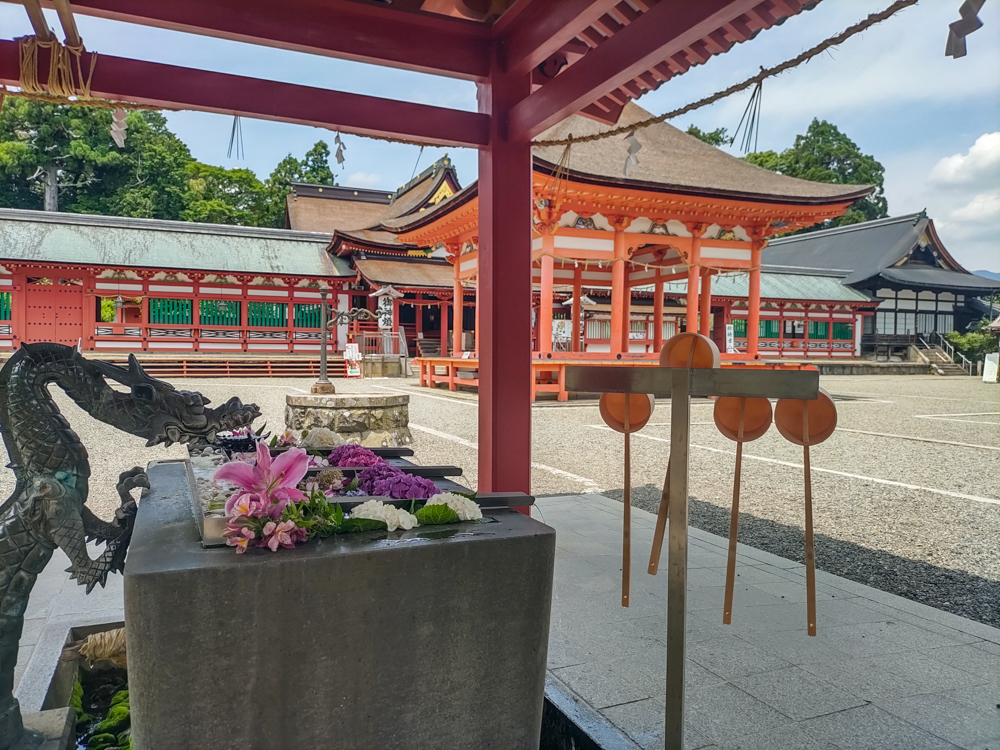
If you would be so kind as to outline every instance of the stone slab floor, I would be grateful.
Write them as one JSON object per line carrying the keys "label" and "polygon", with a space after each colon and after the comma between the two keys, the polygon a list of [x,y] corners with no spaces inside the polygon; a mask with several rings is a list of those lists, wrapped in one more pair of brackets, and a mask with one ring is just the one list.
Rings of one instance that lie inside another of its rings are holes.
{"label": "stone slab floor", "polygon": [[[1000,749],[1000,630],[818,571],[818,637],[806,636],[804,566],[751,548],[740,546],[733,626],[721,624],[727,541],[694,528],[690,533],[687,692],[687,747],[729,750]],[[640,748],[662,748],[665,686],[666,547],[659,576],[646,574],[655,516],[633,507],[631,608],[620,607],[622,504],[605,497],[591,494],[541,498],[533,514],[557,529],[557,550],[549,654],[549,674],[597,711]],[[122,620],[122,578],[117,576],[88,598],[64,571],[69,561],[58,551],[32,591],[20,650],[16,693],[25,711],[37,710],[69,626]]]}
{"label": "stone slab floor", "polygon": [[[818,571],[818,636],[807,636],[804,565],[740,545],[732,626],[722,624],[727,540],[692,528],[690,534],[687,644],[686,747],[753,750],[971,749],[1000,750],[1000,630]],[[646,573],[656,517],[633,507],[631,607],[621,608],[621,504],[599,494],[540,498],[534,514],[558,530],[555,581],[548,664],[550,673],[643,748],[662,748],[665,692],[666,543],[658,576]]]}

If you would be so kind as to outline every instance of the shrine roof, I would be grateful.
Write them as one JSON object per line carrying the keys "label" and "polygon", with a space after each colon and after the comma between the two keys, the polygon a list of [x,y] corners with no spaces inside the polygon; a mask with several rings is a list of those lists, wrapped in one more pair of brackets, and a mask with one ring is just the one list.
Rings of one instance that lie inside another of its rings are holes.
{"label": "shrine roof", "polygon": [[962,289],[982,293],[1000,289],[1000,282],[972,274],[964,268],[948,253],[937,234],[932,220],[924,212],[876,220],[772,239],[762,253],[762,264],[776,271],[794,269],[800,273],[813,272],[840,276],[845,284],[875,283],[878,278],[905,285]]}
{"label": "shrine roof", "polygon": [[60,263],[159,269],[200,270],[224,273],[242,273],[324,277],[349,277],[354,274],[345,260],[331,257],[326,251],[329,235],[309,232],[186,222],[7,209],[0,209],[0,261]]}
{"label": "shrine roof", "polygon": [[[747,200],[802,204],[823,204],[857,200],[871,192],[871,186],[819,183],[785,176],[746,162],[706,143],[666,123],[659,123],[635,131],[635,137],[643,147],[637,153],[638,163],[625,178],[624,169],[627,153],[623,137],[572,144],[568,169],[570,179],[597,184]],[[540,140],[592,135],[607,130],[607,126],[580,115],[574,115],[541,135]],[[561,162],[564,146],[534,148],[536,167],[550,172]],[[651,117],[650,113],[630,102],[623,109],[618,125],[628,125]]]}
{"label": "shrine roof", "polygon": [[446,261],[427,259],[363,259],[359,258],[354,261],[355,267],[368,282],[376,286],[389,285],[402,288],[454,289],[454,270],[452,265]]}
{"label": "shrine roof", "polygon": [[[800,275],[788,273],[778,273],[762,272],[760,294],[762,299],[781,300],[810,300],[855,303],[871,303],[872,299],[864,293],[842,284],[840,279],[834,276]],[[744,272],[712,276],[711,292],[713,297],[749,298],[749,274]],[[687,280],[664,282],[664,292],[670,294],[687,294]],[[653,291],[653,285],[636,288],[645,291]]]}
{"label": "shrine roof", "polygon": [[290,229],[331,234],[338,229],[358,229],[370,226],[384,213],[391,202],[392,194],[386,191],[373,191],[337,186],[293,183],[291,192],[286,196],[286,224]]}

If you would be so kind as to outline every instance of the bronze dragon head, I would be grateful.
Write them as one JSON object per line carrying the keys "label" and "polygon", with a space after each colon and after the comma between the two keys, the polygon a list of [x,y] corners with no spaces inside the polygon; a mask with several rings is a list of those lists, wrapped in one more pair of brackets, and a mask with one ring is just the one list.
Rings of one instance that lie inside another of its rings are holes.
{"label": "bronze dragon head", "polygon": [[143,369],[134,355],[129,355],[128,369],[96,360],[85,360],[102,375],[130,389],[128,394],[113,390],[107,397],[113,402],[106,405],[117,412],[110,421],[120,428],[147,440],[147,447],[159,444],[214,442],[217,433],[248,426],[262,414],[256,404],[245,404],[235,396],[222,405],[209,410],[205,407],[211,400],[196,392],[176,389],[168,383],[148,375]]}

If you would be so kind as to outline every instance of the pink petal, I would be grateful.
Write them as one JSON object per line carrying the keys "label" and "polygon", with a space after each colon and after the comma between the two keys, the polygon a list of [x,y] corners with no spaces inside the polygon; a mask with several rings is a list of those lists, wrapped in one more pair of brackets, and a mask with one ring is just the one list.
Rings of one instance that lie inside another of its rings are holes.
{"label": "pink petal", "polygon": [[273,552],[276,552],[279,545],[279,541],[276,535],[271,536],[267,543],[268,548]]}
{"label": "pink petal", "polygon": [[231,462],[224,465],[217,470],[213,477],[213,480],[224,480],[235,484],[245,490],[252,490],[259,474],[251,465],[240,462]]}
{"label": "pink petal", "polygon": [[262,440],[257,443],[256,456],[256,465],[262,473],[267,473],[271,466],[271,458],[269,448]]}
{"label": "pink petal", "polygon": [[274,476],[280,477],[280,487],[293,487],[306,475],[308,469],[309,457],[305,450],[298,448],[294,448],[287,451],[276,458],[271,466],[271,471]]}

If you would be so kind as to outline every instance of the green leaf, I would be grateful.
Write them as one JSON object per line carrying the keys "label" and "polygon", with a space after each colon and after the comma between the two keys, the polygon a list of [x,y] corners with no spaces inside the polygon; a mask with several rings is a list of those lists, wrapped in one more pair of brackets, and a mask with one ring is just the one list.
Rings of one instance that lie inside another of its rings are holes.
{"label": "green leaf", "polygon": [[337,529],[337,533],[348,533],[380,529],[384,530],[388,528],[385,522],[373,519],[357,518],[351,518],[344,521]]}
{"label": "green leaf", "polygon": [[353,491],[357,489],[359,485],[359,481],[357,475],[351,481],[344,489],[344,491]]}
{"label": "green leaf", "polygon": [[433,525],[459,522],[459,518],[456,512],[446,505],[426,505],[415,513],[415,515],[421,525]]}

